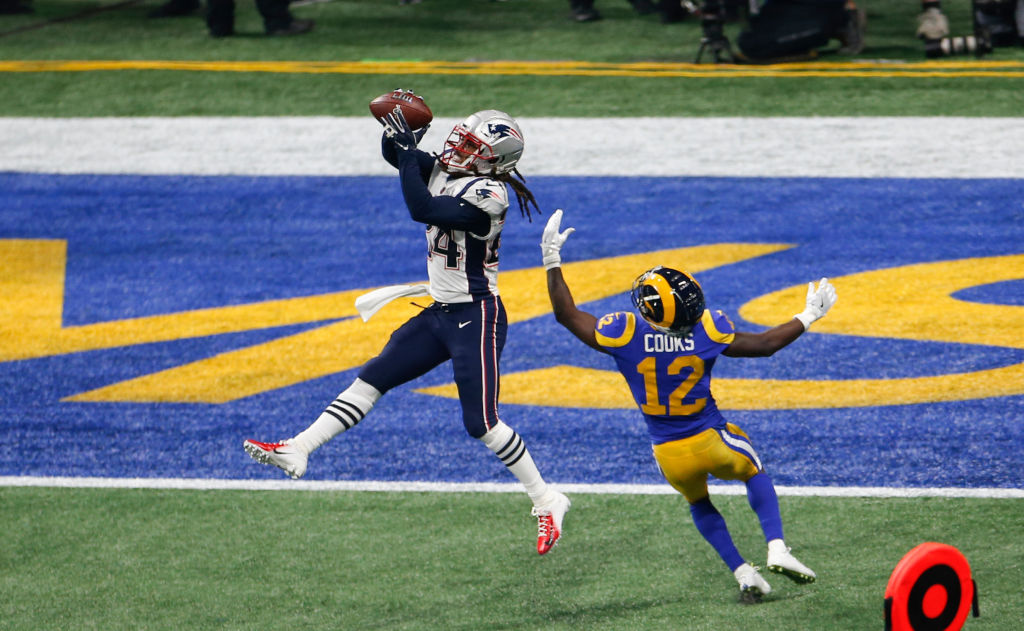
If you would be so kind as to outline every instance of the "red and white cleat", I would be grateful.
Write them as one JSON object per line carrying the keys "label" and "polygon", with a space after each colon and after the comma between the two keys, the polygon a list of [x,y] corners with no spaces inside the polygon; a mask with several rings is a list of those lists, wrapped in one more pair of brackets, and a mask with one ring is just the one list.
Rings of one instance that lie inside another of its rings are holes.
{"label": "red and white cleat", "polygon": [[245,440],[243,446],[247,453],[258,462],[275,466],[281,469],[294,480],[302,477],[306,471],[308,457],[306,453],[297,447],[290,444],[288,440],[276,443],[266,443],[253,440]]}
{"label": "red and white cleat", "polygon": [[532,508],[532,514],[538,518],[538,529],[537,550],[538,554],[543,555],[550,551],[561,537],[563,530],[562,526],[564,517],[571,505],[569,499],[563,494],[556,492],[554,500],[542,507],[536,507]]}

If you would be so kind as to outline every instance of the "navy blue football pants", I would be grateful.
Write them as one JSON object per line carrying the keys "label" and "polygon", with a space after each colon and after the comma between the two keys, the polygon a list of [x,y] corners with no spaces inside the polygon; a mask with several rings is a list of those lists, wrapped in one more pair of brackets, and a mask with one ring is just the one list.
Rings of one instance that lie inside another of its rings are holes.
{"label": "navy blue football pants", "polygon": [[494,296],[470,303],[434,303],[396,329],[379,355],[365,364],[358,376],[383,394],[392,388],[417,378],[450,359],[462,409],[464,426],[471,437],[480,438],[499,421],[497,410],[500,377],[499,363],[507,332],[507,316],[500,297]]}

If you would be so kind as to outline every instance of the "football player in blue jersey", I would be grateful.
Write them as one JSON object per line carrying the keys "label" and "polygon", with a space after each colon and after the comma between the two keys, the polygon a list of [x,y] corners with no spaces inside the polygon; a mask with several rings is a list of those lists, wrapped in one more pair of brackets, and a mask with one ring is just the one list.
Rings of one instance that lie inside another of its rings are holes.
{"label": "football player in blue jersey", "polygon": [[561,271],[561,247],[574,229],[561,230],[562,210],[557,210],[548,221],[541,242],[549,295],[557,321],[592,349],[611,355],[627,383],[649,429],[654,456],[666,480],[688,500],[695,527],[720,556],[738,580],[742,602],[757,602],[772,589],[756,569],[738,553],[723,517],[710,500],[707,477],[744,481],[750,506],[757,515],[768,544],[767,568],[799,583],[814,582],[816,574],[793,556],[785,543],[776,490],[746,433],[722,417],[711,391],[711,371],[718,356],[743,357],[767,357],[794,341],[815,321],[825,315],[836,300],[836,291],[827,279],[809,284],[804,310],[785,323],[761,333],[739,332],[724,313],[707,309],[700,284],[688,273],[661,266],[646,271],[634,282],[631,295],[636,312],[613,312],[598,318],[577,308]]}
{"label": "football player in blue jersey", "polygon": [[383,118],[382,155],[399,172],[402,192],[412,220],[425,224],[429,286],[422,292],[431,296],[433,303],[396,330],[379,355],[365,364],[350,387],[340,394],[308,428],[291,439],[276,443],[245,440],[244,449],[257,461],[279,467],[296,480],[305,473],[309,454],[338,434],[358,424],[386,391],[412,380],[451,359],[466,431],[493,451],[524,486],[533,504],[532,514],[538,518],[537,552],[545,555],[560,538],[570,499],[546,485],[522,438],[498,417],[499,363],[507,332],[507,316],[497,288],[498,252],[509,201],[508,185],[516,195],[520,211],[527,219],[536,201],[515,168],[525,147],[519,124],[505,112],[489,110],[474,113],[453,128],[440,155],[432,155],[416,148],[426,129],[413,131],[398,108]]}

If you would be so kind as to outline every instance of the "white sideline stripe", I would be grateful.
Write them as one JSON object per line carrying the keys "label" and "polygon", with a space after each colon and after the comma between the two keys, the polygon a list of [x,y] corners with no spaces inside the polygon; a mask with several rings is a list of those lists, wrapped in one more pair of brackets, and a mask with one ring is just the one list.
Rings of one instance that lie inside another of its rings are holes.
{"label": "white sideline stripe", "polygon": [[[316,481],[146,478],[0,476],[0,487],[111,488],[139,489],[289,491],[362,491],[385,492],[439,492],[522,493],[524,488],[517,483],[454,483],[432,482],[356,481]],[[891,498],[930,497],[1024,499],[1024,489],[994,488],[935,488],[778,486],[777,494],[785,496],[826,497],[868,497]],[[587,494],[658,495],[673,495],[677,492],[666,484],[555,484],[553,486],[566,493]],[[745,495],[745,487],[738,484],[726,485],[708,485],[712,495]]]}
{"label": "white sideline stripe", "polygon": [[[519,118],[527,144],[519,167],[524,175],[593,176],[850,177],[937,178],[1023,178],[1024,164],[1017,154],[1024,143],[1024,118],[910,117],[549,118]],[[142,117],[64,118],[0,117],[0,171],[65,174],[319,176],[394,175],[394,170],[380,156],[380,126],[368,115],[364,117]],[[457,118],[437,118],[420,145],[427,151],[437,151]]]}

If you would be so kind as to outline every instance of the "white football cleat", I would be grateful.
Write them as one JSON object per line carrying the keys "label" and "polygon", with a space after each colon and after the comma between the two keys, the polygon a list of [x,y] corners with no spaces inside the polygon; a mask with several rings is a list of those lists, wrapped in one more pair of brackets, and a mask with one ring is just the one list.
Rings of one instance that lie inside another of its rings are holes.
{"label": "white football cleat", "polygon": [[559,540],[563,531],[562,526],[564,517],[571,505],[570,501],[564,494],[555,492],[553,500],[542,507],[534,507],[530,513],[538,518],[538,529],[537,550],[538,554],[543,555],[550,551]]}
{"label": "white football cleat", "polygon": [[804,584],[813,582],[817,579],[815,572],[803,564],[792,555],[781,539],[774,539],[768,544],[767,569],[772,572],[783,575],[797,583]]}
{"label": "white football cleat", "polygon": [[763,596],[771,592],[772,588],[763,578],[756,567],[752,566],[748,563],[744,563],[734,571],[734,575],[740,587],[740,602],[747,604],[753,604],[760,603]]}
{"label": "white football cleat", "polygon": [[305,452],[293,445],[287,440],[276,443],[266,443],[253,440],[245,440],[243,446],[247,453],[255,460],[263,464],[273,465],[281,469],[294,480],[302,477],[306,471],[308,456]]}

